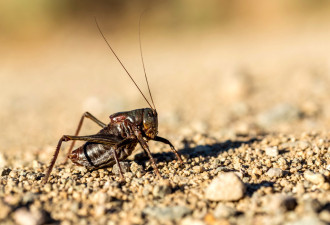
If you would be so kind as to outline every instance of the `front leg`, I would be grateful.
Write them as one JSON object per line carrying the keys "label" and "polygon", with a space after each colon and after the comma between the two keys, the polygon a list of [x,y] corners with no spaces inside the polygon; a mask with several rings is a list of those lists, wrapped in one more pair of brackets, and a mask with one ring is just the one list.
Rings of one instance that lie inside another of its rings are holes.
{"label": "front leg", "polygon": [[152,156],[146,141],[144,140],[140,131],[136,130],[135,133],[137,134],[135,134],[141,146],[147,154],[149,156],[150,160],[155,172],[160,179],[161,177],[161,176],[158,169],[153,157]]}
{"label": "front leg", "polygon": [[152,140],[156,141],[161,142],[165,144],[168,144],[171,148],[172,151],[176,156],[182,165],[183,164],[184,164],[179,154],[169,140],[166,139],[158,136],[157,136]]}

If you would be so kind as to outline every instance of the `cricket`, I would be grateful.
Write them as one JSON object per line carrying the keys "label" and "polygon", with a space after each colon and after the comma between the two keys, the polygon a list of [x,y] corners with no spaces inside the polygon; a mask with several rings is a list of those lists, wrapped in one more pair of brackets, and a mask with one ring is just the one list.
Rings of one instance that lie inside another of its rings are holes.
{"label": "cricket", "polygon": [[[117,163],[121,180],[125,179],[119,162],[125,160],[128,156],[132,154],[138,143],[149,158],[154,171],[159,178],[161,178],[158,168],[148,146],[148,141],[152,141],[161,142],[170,146],[171,150],[176,156],[182,165],[184,164],[179,154],[170,141],[165,138],[158,136],[158,115],[151,93],[150,87],[148,81],[142,52],[140,27],[142,14],[139,23],[139,38],[140,52],[144,74],[152,104],[148,100],[119,58],[109,43],[102,31],[95,17],[95,22],[98,30],[112,53],[116,58],[149,106],[151,108],[144,108],[128,111],[115,113],[111,115],[109,124],[104,123],[88,112],[84,113],[79,122],[78,126],[74,135],[63,135],[59,140],[53,156],[46,173],[42,181],[43,184],[47,183],[60,151],[63,142],[72,141],[67,153],[66,162],[69,158],[75,164],[79,166],[83,166],[89,169],[97,169],[111,166]],[[87,118],[94,122],[102,128],[97,134],[85,136],[78,136],[85,118]],[[86,141],[83,145],[74,150],[73,149],[76,141]]]}

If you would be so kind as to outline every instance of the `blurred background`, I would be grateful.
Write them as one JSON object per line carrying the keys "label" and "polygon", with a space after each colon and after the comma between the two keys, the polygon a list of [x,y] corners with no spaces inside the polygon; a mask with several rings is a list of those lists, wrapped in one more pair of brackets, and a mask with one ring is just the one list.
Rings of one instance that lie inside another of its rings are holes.
{"label": "blurred background", "polygon": [[[292,133],[308,131],[328,131],[330,123],[330,102],[329,98],[330,76],[330,2],[325,0],[260,1],[252,0],[210,0],[126,1],[122,0],[96,1],[44,1],[38,0],[30,1],[0,1],[0,122],[1,126],[0,151],[9,153],[18,150],[37,151],[49,147],[51,153],[59,138],[64,134],[73,134],[83,112],[89,111],[107,124],[109,114],[148,106],[111,53],[99,34],[94,21],[95,16],[110,43],[143,90],[147,93],[141,62],[138,37],[138,25],[141,12],[148,8],[143,17],[141,27],[143,53],[152,93],[159,115],[159,130],[161,135],[175,141],[177,136],[186,137],[195,133],[212,135],[216,137],[263,132],[277,132]],[[91,134],[98,131],[99,127],[87,121],[81,134]]]}

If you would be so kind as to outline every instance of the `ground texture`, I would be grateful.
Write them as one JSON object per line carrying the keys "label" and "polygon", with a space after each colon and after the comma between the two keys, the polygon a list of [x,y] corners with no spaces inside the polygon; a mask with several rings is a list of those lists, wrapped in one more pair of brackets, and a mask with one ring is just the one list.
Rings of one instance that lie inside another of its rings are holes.
{"label": "ground texture", "polygon": [[[109,121],[108,116],[113,113],[147,106],[113,57],[109,55],[104,44],[97,35],[87,37],[78,32],[73,38],[70,30],[62,30],[59,35],[24,48],[4,47],[8,55],[1,55],[1,105],[0,120],[2,128],[0,159],[0,224],[207,224],[330,224],[330,103],[329,92],[330,88],[329,35],[326,29],[314,30],[310,28],[303,30],[288,30],[276,35],[232,34],[228,36],[216,30],[183,34],[152,37],[150,33],[145,34],[144,49],[151,87],[159,115],[159,134],[172,142],[182,156],[185,163],[182,167],[166,145],[150,142],[150,147],[163,179],[156,177],[150,164],[140,147],[123,163],[125,182],[120,182],[116,167],[89,171],[70,162],[62,164],[65,158],[64,145],[49,181],[45,186],[41,182],[58,140],[64,134],[73,134],[82,113],[88,110],[104,122]],[[116,35],[111,39],[126,63],[129,71],[141,71],[137,41],[128,34],[124,39]],[[98,128],[87,120],[81,134],[94,134]],[[140,85],[144,83],[142,73],[133,72]]]}

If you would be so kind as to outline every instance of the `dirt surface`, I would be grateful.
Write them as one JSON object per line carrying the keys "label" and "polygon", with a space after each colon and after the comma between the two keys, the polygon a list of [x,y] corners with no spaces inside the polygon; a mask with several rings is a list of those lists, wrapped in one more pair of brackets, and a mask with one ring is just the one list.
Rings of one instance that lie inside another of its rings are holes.
{"label": "dirt surface", "polygon": [[[48,184],[42,186],[41,181],[59,138],[64,134],[73,134],[83,112],[88,111],[104,122],[109,123],[108,116],[113,113],[147,106],[96,32],[88,35],[82,31],[73,32],[64,29],[43,41],[22,46],[7,45],[2,47],[0,72],[1,98],[0,122],[2,129],[0,153],[0,220],[2,224],[222,224],[330,224],[330,148],[329,137],[330,115],[330,60],[330,34],[328,29],[309,27],[259,33],[248,31],[223,33],[218,30],[164,34],[146,32],[143,38],[145,60],[154,99],[159,115],[159,134],[172,142],[182,156],[185,164],[181,167],[168,147],[162,144],[150,142],[150,147],[163,179],[156,177],[150,164],[140,147],[121,166],[126,170],[124,183],[120,183],[115,168],[88,171],[71,163],[60,165],[65,160],[65,150],[61,152]],[[137,34],[128,33],[124,38],[118,34],[111,36],[111,41],[122,59],[146,93],[139,56]],[[98,131],[98,126],[86,121],[81,134],[92,134]]]}

